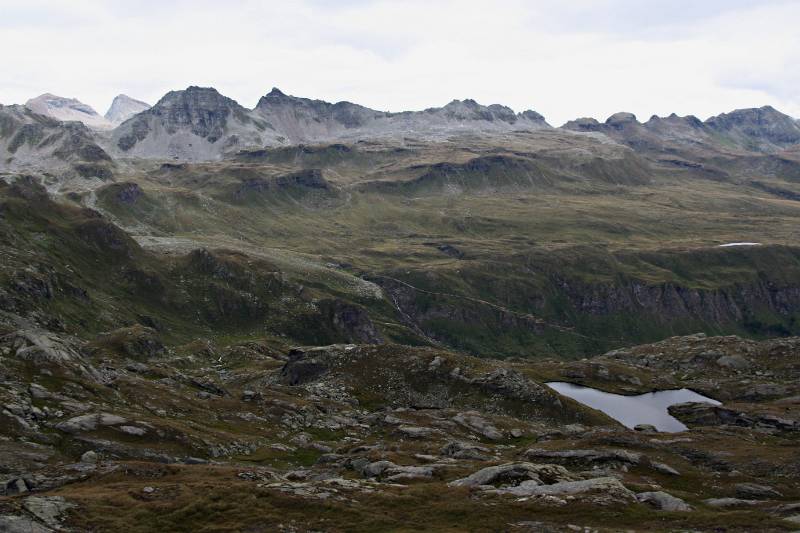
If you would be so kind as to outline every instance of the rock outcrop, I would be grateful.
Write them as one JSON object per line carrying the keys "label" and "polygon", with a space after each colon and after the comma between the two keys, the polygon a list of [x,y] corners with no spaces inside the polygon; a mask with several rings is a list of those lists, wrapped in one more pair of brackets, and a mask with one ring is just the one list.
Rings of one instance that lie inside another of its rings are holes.
{"label": "rock outcrop", "polygon": [[726,425],[743,427],[772,429],[783,431],[800,431],[800,424],[795,420],[772,415],[754,413],[750,414],[732,409],[700,402],[690,402],[669,406],[669,413],[690,426],[717,426]]}
{"label": "rock outcrop", "polygon": [[82,177],[94,177],[106,180],[112,177],[114,164],[107,152],[99,145],[93,133],[81,122],[62,122],[49,116],[36,113],[27,107],[18,105],[6,106],[0,105],[0,169],[33,172],[37,172],[45,170],[67,172],[73,176]]}
{"label": "rock outcrop", "polygon": [[652,492],[644,492],[636,494],[636,497],[639,502],[645,503],[661,511],[684,512],[691,511],[694,509],[684,501],[663,491],[656,491]]}
{"label": "rock outcrop", "polygon": [[112,138],[113,150],[126,157],[191,160],[216,160],[225,153],[239,150],[249,147],[261,147],[267,144],[277,144],[276,137],[266,121],[253,117],[250,112],[231,99],[224,96],[212,88],[204,88],[192,86],[185,90],[169,92],[151,108],[141,112],[115,129]]}

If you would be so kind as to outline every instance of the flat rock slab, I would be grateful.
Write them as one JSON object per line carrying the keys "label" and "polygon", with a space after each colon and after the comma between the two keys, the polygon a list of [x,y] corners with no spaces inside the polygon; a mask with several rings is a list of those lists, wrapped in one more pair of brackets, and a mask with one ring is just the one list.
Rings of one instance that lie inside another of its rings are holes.
{"label": "flat rock slab", "polygon": [[7,533],[49,533],[55,531],[25,516],[6,515],[4,516],[0,516],[0,531]]}
{"label": "flat rock slab", "polygon": [[77,507],[76,505],[67,501],[62,497],[58,496],[46,497],[32,496],[25,499],[22,506],[30,513],[49,526],[54,528],[58,528],[61,522],[63,515],[69,510]]}
{"label": "flat rock slab", "polygon": [[751,506],[760,504],[762,502],[755,500],[749,500],[737,498],[712,498],[704,500],[705,504],[712,507],[722,508],[739,507]]}
{"label": "flat rock slab", "polygon": [[535,481],[539,484],[547,482],[557,482],[575,479],[563,466],[547,464],[543,465],[523,462],[524,463],[511,463],[484,468],[464,478],[450,482],[449,486],[462,487],[475,487],[497,483]]}
{"label": "flat rock slab", "polygon": [[60,423],[55,426],[58,430],[68,433],[75,433],[93,431],[102,426],[113,426],[127,423],[127,420],[120,416],[108,413],[100,413],[98,414],[89,414],[77,416]]}
{"label": "flat rock slab", "polygon": [[745,499],[766,499],[779,498],[783,495],[778,491],[771,487],[753,483],[738,483],[735,487],[737,497]]}
{"label": "flat rock slab", "polygon": [[549,485],[538,485],[533,482],[524,482],[516,487],[498,489],[494,492],[501,494],[508,494],[521,497],[536,496],[567,496],[591,493],[599,493],[616,501],[624,502],[625,501],[632,502],[636,501],[636,496],[617,479],[613,477],[602,477],[585,480],[561,482]]}
{"label": "flat rock slab", "polygon": [[691,511],[694,509],[681,499],[662,491],[657,491],[653,492],[647,492],[639,493],[635,496],[639,502],[648,504],[659,510],[666,511],[677,511],[686,512]]}

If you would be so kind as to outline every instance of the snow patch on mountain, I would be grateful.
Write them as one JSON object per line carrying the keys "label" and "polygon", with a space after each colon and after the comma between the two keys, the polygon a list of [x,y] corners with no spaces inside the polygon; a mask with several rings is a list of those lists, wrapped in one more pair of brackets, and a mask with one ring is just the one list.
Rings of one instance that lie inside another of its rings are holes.
{"label": "snow patch on mountain", "polygon": [[98,129],[112,129],[114,125],[105,118],[101,116],[91,107],[73,98],[64,98],[50,93],[46,93],[26,101],[25,106],[36,113],[50,117],[60,121],[77,121],[82,123],[91,128]]}

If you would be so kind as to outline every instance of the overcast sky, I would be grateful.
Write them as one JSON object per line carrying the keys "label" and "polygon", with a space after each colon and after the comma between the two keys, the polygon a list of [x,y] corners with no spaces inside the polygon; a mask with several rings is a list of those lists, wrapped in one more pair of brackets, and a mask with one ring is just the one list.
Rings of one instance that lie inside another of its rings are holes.
{"label": "overcast sky", "polygon": [[44,91],[80,99],[104,113],[115,94],[124,93],[152,104],[167,91],[193,85],[211,86],[249,108],[274,85],[289,94],[333,101],[346,100],[388,111],[414,110],[443,105],[453,99],[473,98],[484,104],[501,103],[520,111],[534,108],[555,125],[583,115],[603,119],[616,111],[632,111],[642,120],[653,114],[693,114],[703,118],[737,108],[769,105],[800,118],[800,1],[794,0],[452,0],[300,0],[296,1],[216,0],[106,0],[0,0],[0,48],[3,52],[0,75],[0,104],[22,103]]}

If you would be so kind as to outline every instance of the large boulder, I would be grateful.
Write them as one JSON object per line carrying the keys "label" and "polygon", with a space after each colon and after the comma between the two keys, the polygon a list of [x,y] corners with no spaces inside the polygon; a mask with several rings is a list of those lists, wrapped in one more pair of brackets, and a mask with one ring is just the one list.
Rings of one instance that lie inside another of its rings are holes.
{"label": "large boulder", "polygon": [[334,357],[331,350],[326,347],[309,349],[295,348],[290,351],[288,360],[281,370],[280,377],[283,382],[289,385],[301,385],[315,380],[328,372],[334,366]]}
{"label": "large boulder", "polygon": [[735,485],[736,496],[745,499],[773,499],[782,497],[781,493],[773,488],[768,486],[752,483],[740,483]]}
{"label": "large boulder", "polygon": [[458,459],[473,460],[477,460],[481,461],[488,460],[489,449],[485,447],[469,443],[458,441],[451,441],[444,446],[440,451],[441,455]]}
{"label": "large boulder", "polygon": [[557,450],[549,450],[533,448],[523,453],[525,457],[532,460],[543,460],[556,463],[592,467],[600,465],[620,468],[624,466],[645,466],[664,474],[673,475],[681,475],[678,471],[666,464],[651,460],[648,456],[637,452],[615,449],[611,450],[589,449]]}
{"label": "large boulder", "polygon": [[138,361],[146,360],[163,355],[166,350],[156,330],[149,327],[136,325],[129,327],[121,328],[100,336],[94,344],[122,356],[126,356]]}
{"label": "large boulder", "polygon": [[408,425],[402,425],[397,428],[398,433],[406,437],[417,439],[421,439],[430,437],[439,431],[434,429],[425,427],[412,426]]}
{"label": "large boulder", "polygon": [[712,498],[704,500],[703,503],[711,507],[722,508],[748,507],[749,506],[757,505],[762,502],[755,500],[749,500],[738,498]]}
{"label": "large boulder", "polygon": [[639,502],[647,504],[659,510],[666,511],[679,511],[684,512],[691,511],[694,509],[681,499],[662,491],[656,491],[652,492],[645,492],[639,493],[635,496]]}
{"label": "large boulder", "polygon": [[366,477],[376,477],[380,476],[389,469],[399,467],[395,463],[386,460],[382,460],[366,464],[361,469],[362,474]]}
{"label": "large boulder", "polygon": [[337,332],[349,342],[355,342],[365,344],[380,344],[384,342],[383,338],[364,308],[338,299],[324,300],[318,304],[322,313],[326,316]]}
{"label": "large boulder", "polygon": [[16,477],[7,481],[4,485],[4,494],[8,496],[27,493],[35,488],[35,483],[32,477]]}
{"label": "large boulder", "polygon": [[502,440],[504,437],[502,433],[493,425],[476,412],[467,412],[465,413],[460,413],[453,418],[453,421],[466,428],[490,440]]}
{"label": "large boulder", "polygon": [[79,348],[72,341],[65,339],[43,330],[32,328],[18,330],[1,338],[0,342],[9,345],[17,358],[36,362],[51,362],[62,363],[80,361],[82,357]]}
{"label": "large boulder", "polygon": [[126,419],[120,416],[108,413],[94,413],[92,414],[80,415],[57,424],[54,428],[67,433],[76,433],[93,431],[100,427],[121,425],[127,423]]}
{"label": "large boulder", "polygon": [[745,413],[724,407],[703,402],[687,402],[670,406],[668,410],[671,415],[690,426],[719,426],[723,425],[745,427],[751,428],[756,427],[784,431],[800,431],[800,422],[771,415]]}
{"label": "large boulder", "polygon": [[636,501],[636,496],[617,479],[613,477],[600,477],[585,480],[567,481],[550,484],[538,484],[534,481],[526,481],[517,486],[493,490],[494,493],[513,495],[519,497],[544,496],[561,496],[594,495],[595,503],[607,504],[632,503]]}
{"label": "large boulder", "polygon": [[643,456],[642,454],[625,450],[607,450],[585,449],[561,450],[530,449],[525,452],[525,456],[530,459],[545,459],[551,462],[565,463],[587,465],[587,466],[602,463],[615,463],[637,465],[642,461]]}
{"label": "large boulder", "polygon": [[562,466],[547,464],[543,465],[524,462],[522,463],[510,463],[483,468],[466,477],[450,482],[449,487],[476,487],[484,485],[492,485],[502,483],[513,483],[518,484],[524,481],[534,481],[539,484],[552,483],[574,479],[572,475]]}

